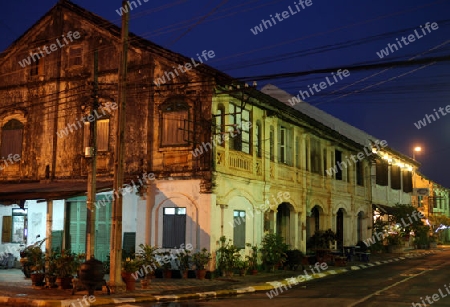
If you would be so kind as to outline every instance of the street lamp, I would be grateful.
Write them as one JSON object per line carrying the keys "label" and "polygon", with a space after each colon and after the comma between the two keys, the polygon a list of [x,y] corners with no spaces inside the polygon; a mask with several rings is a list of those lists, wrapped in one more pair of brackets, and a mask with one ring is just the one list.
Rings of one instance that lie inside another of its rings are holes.
{"label": "street lamp", "polygon": [[415,153],[417,152],[421,152],[421,147],[420,146],[416,146],[413,151],[413,160],[415,160]]}

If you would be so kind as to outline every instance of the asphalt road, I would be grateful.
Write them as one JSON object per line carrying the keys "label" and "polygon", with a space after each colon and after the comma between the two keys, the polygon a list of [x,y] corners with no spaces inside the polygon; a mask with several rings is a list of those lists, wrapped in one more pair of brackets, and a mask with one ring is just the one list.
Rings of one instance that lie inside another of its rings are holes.
{"label": "asphalt road", "polygon": [[204,301],[190,301],[186,302],[129,304],[115,305],[123,307],[140,306],[190,307],[195,306],[207,307],[212,306],[256,306],[260,307],[271,306],[311,306],[315,307],[330,306],[337,307],[341,306],[350,307],[376,307],[381,306],[385,307],[406,306],[420,307],[431,306],[435,307],[450,306],[450,251],[443,251],[426,257],[407,259],[392,263],[315,280],[295,286],[282,292],[270,299],[266,293],[246,294],[238,297],[234,297]]}

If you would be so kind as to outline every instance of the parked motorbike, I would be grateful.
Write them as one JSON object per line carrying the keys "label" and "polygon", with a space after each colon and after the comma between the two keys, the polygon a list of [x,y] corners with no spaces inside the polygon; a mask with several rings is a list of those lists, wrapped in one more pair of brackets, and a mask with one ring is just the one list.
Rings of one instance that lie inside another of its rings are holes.
{"label": "parked motorbike", "polygon": [[[28,260],[29,254],[31,250],[31,249],[36,248],[36,247],[41,248],[42,244],[45,242],[46,238],[43,239],[38,241],[26,247],[22,250],[20,250],[20,261],[22,268],[22,272],[24,273],[25,277],[30,278],[31,276],[33,263]],[[37,239],[41,236],[37,234],[36,239]]]}

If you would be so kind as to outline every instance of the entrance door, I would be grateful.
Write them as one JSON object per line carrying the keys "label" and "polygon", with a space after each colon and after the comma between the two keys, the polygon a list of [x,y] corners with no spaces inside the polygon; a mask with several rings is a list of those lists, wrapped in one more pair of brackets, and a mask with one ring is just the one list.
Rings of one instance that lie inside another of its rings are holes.
{"label": "entrance door", "polygon": [[[79,253],[84,253],[86,250],[86,217],[87,211],[85,198],[80,197],[67,201],[68,208],[67,212],[68,216],[67,219],[69,222],[69,233],[67,237],[67,242],[66,247],[70,249],[72,252]],[[101,261],[106,261],[109,253],[110,247],[111,210],[111,202],[106,202],[96,210],[96,221],[95,225],[96,229],[95,236],[95,253],[94,251],[95,258]],[[97,197],[97,200],[101,200],[103,197]]]}
{"label": "entrance door", "polygon": [[281,235],[285,240],[285,243],[288,244],[290,243],[290,211],[289,206],[287,203],[283,203],[278,206],[277,215],[277,234]]}
{"label": "entrance door", "polygon": [[338,248],[342,248],[343,246],[344,238],[343,234],[344,234],[343,226],[344,228],[344,217],[343,210],[342,208],[338,210],[336,218],[336,231]]}

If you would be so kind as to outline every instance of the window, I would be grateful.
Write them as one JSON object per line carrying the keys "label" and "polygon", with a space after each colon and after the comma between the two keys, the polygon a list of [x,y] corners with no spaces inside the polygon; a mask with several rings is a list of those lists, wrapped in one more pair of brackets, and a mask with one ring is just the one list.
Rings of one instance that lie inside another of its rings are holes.
{"label": "window", "polygon": [[12,216],[3,216],[2,221],[2,243],[25,243],[27,239],[27,231],[28,233],[27,224],[27,209],[12,209]]}
{"label": "window", "polygon": [[321,174],[321,158],[320,141],[316,139],[312,139],[310,140],[311,152],[310,154],[311,158],[311,172],[318,173],[316,174]]}
{"label": "window", "polygon": [[27,234],[27,209],[12,209],[12,243],[24,243],[26,242]]}
{"label": "window", "polygon": [[364,186],[364,167],[362,162],[358,160],[356,163],[356,181],[357,185]]}
{"label": "window", "polygon": [[234,227],[233,236],[233,241],[234,245],[238,248],[245,248],[245,243],[246,243],[245,239],[246,221],[246,212],[241,210],[234,210],[233,215],[233,223]]}
{"label": "window", "polygon": [[15,119],[12,119],[5,124],[2,128],[1,140],[1,144],[0,155],[5,158],[9,155],[13,156],[17,154],[22,157],[22,151],[23,133],[24,125],[19,121]]}
{"label": "window", "polygon": [[403,192],[408,193],[412,192],[413,191],[412,180],[412,172],[410,171],[404,171],[402,172],[403,182]]}
{"label": "window", "polygon": [[342,152],[338,150],[335,150],[335,165],[334,167],[336,171],[335,175],[335,179],[338,180],[342,180],[343,174],[342,168],[338,166],[342,165]]}
{"label": "window", "polygon": [[327,176],[326,169],[327,171],[327,151],[325,147],[323,150],[323,175],[326,176]]}
{"label": "window", "polygon": [[423,207],[423,196],[419,195],[416,197],[418,198],[418,202],[417,206],[418,208]]}
{"label": "window", "polygon": [[280,127],[279,140],[279,154],[278,161],[281,163],[287,163],[286,157],[287,145],[287,132],[285,127]]}
{"label": "window", "polygon": [[163,213],[163,248],[174,248],[178,247],[182,244],[185,244],[186,232],[186,208],[174,207],[165,207]]}
{"label": "window", "polygon": [[386,186],[388,185],[389,165],[386,161],[382,160],[377,160],[376,163],[376,184],[380,185],[381,186]]}
{"label": "window", "polygon": [[82,65],[82,48],[80,47],[71,47],[69,51],[69,66],[78,66]]}
{"label": "window", "polygon": [[392,165],[391,168],[391,188],[396,190],[400,190],[401,188],[401,169],[400,167],[396,165]]}
{"label": "window", "polygon": [[189,130],[189,112],[188,105],[182,102],[173,102],[165,104],[161,107],[161,123],[160,127],[161,141],[161,146],[185,146],[189,144],[191,134]]}
{"label": "window", "polygon": [[[100,152],[104,152],[109,150],[109,119],[100,119],[102,120],[97,120],[97,151]],[[84,125],[84,148],[89,147],[90,141],[89,143],[90,133],[90,122],[85,122]]]}
{"label": "window", "polygon": [[363,236],[363,225],[362,227],[363,219],[363,212],[359,212],[358,214],[357,225],[357,242],[358,242],[364,239]]}
{"label": "window", "polygon": [[32,63],[31,61],[30,72],[30,76],[36,76],[43,75],[44,73],[44,60],[38,53],[34,53],[31,57]]}
{"label": "window", "polygon": [[295,140],[295,163],[297,168],[299,168],[301,167],[300,160],[300,138],[297,136]]}
{"label": "window", "polygon": [[225,142],[223,142],[224,138],[225,128],[225,110],[223,105],[220,105],[218,108],[217,113],[215,117],[215,134],[220,136],[220,142],[217,143],[221,146],[224,146]]}
{"label": "window", "polygon": [[272,126],[270,126],[269,141],[270,159],[272,161],[274,161],[274,127]]}
{"label": "window", "polygon": [[263,157],[262,156],[261,139],[261,126],[260,122],[257,122],[256,124],[255,137],[255,142],[256,156],[259,158]]}
{"label": "window", "polygon": [[241,151],[249,154],[251,151],[250,145],[251,143],[250,135],[251,137],[251,121],[250,114],[249,110],[242,110],[240,106],[230,103],[229,106],[230,120],[231,130],[230,139],[231,137],[230,145],[230,149]]}
{"label": "window", "polygon": [[305,168],[308,172],[310,169],[310,161],[309,148],[309,144],[307,139],[305,142]]}

